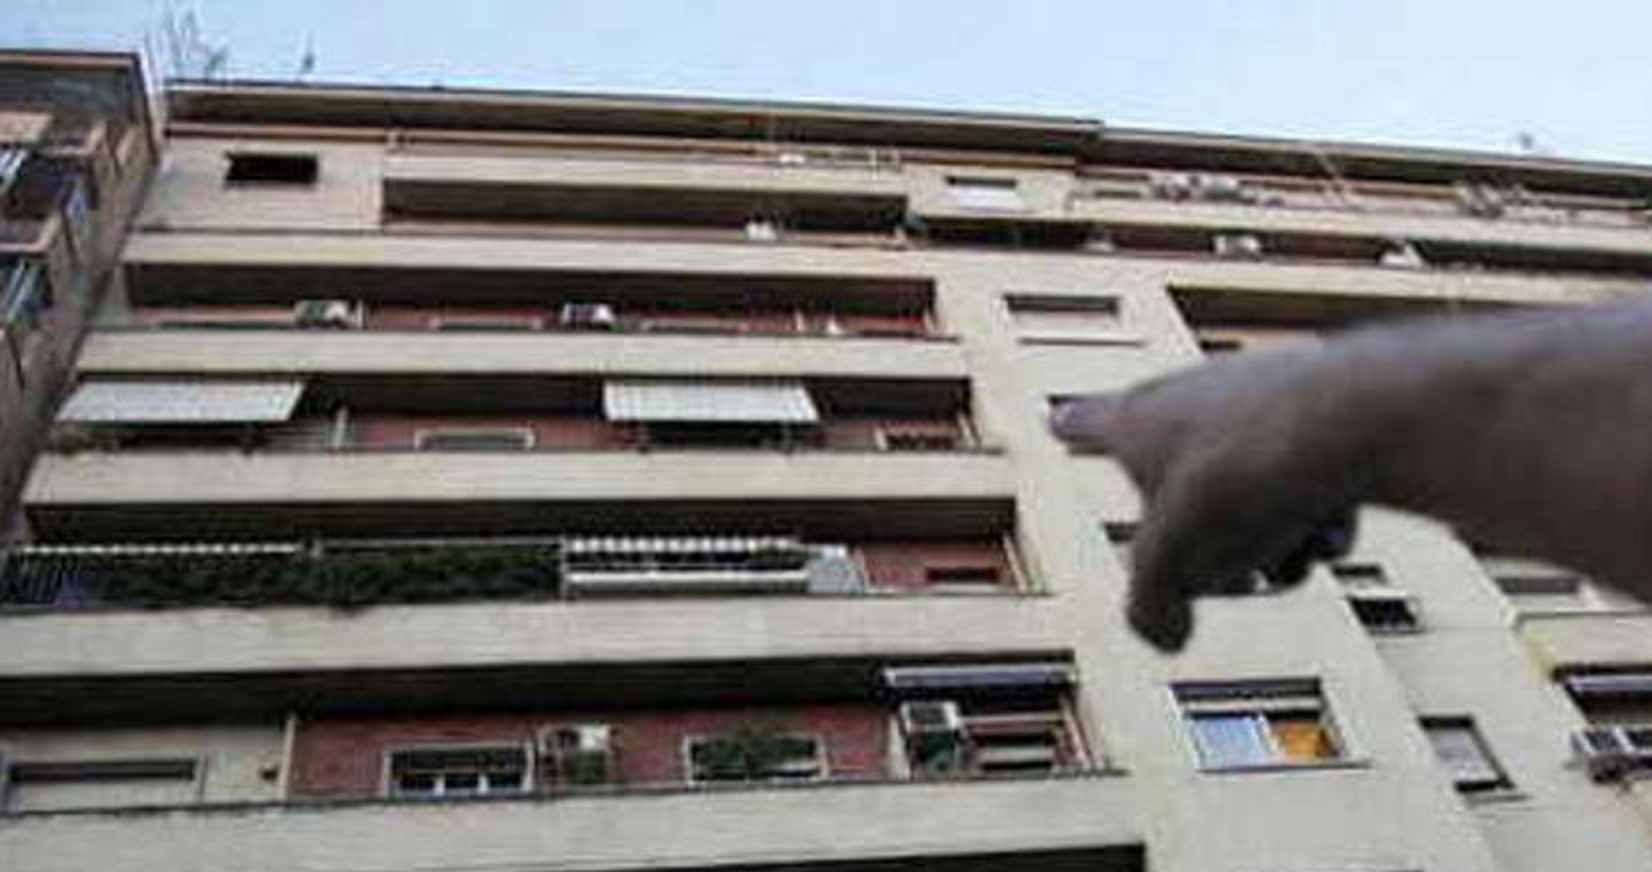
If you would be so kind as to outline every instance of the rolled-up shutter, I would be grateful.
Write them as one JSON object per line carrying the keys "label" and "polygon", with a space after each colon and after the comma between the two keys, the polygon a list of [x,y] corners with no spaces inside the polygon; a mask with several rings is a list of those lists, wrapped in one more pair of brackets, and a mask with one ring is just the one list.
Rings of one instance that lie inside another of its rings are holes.
{"label": "rolled-up shutter", "polygon": [[248,380],[226,381],[192,380],[143,380],[139,381],[89,381],[81,384],[59,412],[58,421],[84,423],[185,424],[282,422],[291,418],[303,393],[305,383],[300,380]]}
{"label": "rolled-up shutter", "polygon": [[805,385],[795,381],[626,381],[607,381],[604,386],[604,411],[608,420],[622,422],[776,423],[818,423],[819,415]]}

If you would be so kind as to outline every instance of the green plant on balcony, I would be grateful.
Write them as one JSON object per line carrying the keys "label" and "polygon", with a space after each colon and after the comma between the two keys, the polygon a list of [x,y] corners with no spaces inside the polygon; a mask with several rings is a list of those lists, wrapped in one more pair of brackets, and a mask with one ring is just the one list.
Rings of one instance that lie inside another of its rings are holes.
{"label": "green plant on balcony", "polygon": [[789,764],[815,756],[815,744],[812,739],[786,733],[777,725],[765,722],[744,722],[723,733],[694,743],[690,755],[696,781],[759,781],[788,777]]}

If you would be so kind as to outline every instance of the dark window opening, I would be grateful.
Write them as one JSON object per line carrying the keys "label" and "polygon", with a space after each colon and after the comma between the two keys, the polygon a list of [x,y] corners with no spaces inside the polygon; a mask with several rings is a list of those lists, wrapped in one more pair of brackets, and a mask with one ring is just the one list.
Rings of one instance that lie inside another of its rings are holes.
{"label": "dark window opening", "polygon": [[968,584],[995,585],[1001,581],[1001,573],[997,567],[982,565],[967,565],[963,566],[930,566],[925,569],[926,582],[933,584]]}
{"label": "dark window opening", "polygon": [[228,154],[229,167],[224,180],[229,183],[251,183],[308,185],[316,183],[319,173],[319,158],[312,154],[294,154],[248,153],[244,152]]}

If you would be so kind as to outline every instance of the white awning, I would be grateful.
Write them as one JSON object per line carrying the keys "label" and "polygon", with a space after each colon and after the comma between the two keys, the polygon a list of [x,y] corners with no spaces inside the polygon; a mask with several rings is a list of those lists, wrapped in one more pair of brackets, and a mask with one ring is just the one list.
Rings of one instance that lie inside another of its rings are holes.
{"label": "white awning", "polygon": [[57,415],[60,422],[100,423],[186,424],[283,422],[291,417],[305,388],[301,380],[254,380],[232,381],[178,380],[147,380],[143,381],[89,381],[81,384]]}
{"label": "white awning", "polygon": [[792,537],[762,536],[744,537],[724,536],[720,537],[587,537],[571,538],[563,540],[563,549],[566,554],[652,554],[710,553],[749,554],[798,549],[802,547],[798,539]]}
{"label": "white awning", "polygon": [[819,414],[805,386],[795,381],[694,382],[693,381],[609,381],[604,384],[604,410],[608,421],[624,421],[759,423],[818,423]]}

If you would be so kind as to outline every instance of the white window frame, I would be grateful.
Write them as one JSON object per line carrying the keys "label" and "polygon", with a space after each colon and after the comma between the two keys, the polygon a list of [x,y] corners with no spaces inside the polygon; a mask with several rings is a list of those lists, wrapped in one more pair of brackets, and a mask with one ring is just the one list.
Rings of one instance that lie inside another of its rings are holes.
{"label": "white window frame", "polygon": [[[1144,344],[1145,338],[1139,333],[1126,329],[1127,307],[1123,296],[1114,294],[1068,294],[1012,291],[1001,296],[1006,317],[1019,343],[1026,344],[1076,345],[1119,345],[1134,346]],[[1093,314],[1104,317],[1106,322],[1091,329],[1077,327],[1069,329],[1040,328],[1023,324],[1022,314]]]}
{"label": "white window frame", "polygon": [[[436,427],[416,429],[414,433],[415,450],[436,452],[451,451],[458,453],[485,453],[489,450],[511,451],[515,450],[526,451],[533,450],[537,444],[535,430],[530,427],[517,427],[502,426],[498,427]],[[426,443],[434,438],[453,437],[484,437],[497,436],[503,434],[510,434],[520,437],[520,447],[513,449],[456,449],[428,448]]]}
{"label": "white window frame", "polygon": [[964,175],[948,175],[943,180],[952,205],[971,211],[988,212],[1026,212],[1030,210],[1022,192],[1021,179],[1013,177]]}
{"label": "white window frame", "polygon": [[396,756],[404,754],[479,751],[519,751],[523,756],[522,782],[518,788],[491,790],[486,786],[486,776],[478,772],[478,787],[477,791],[454,794],[463,798],[490,796],[531,794],[536,786],[534,775],[536,761],[535,750],[531,742],[478,742],[434,743],[418,743],[393,747],[384,752],[382,766],[381,795],[387,798],[424,800],[448,798],[441,781],[433,793],[403,792],[398,789],[395,767]]}
{"label": "white window frame", "polygon": [[777,738],[808,740],[814,744],[814,773],[806,777],[775,777],[759,778],[741,781],[697,778],[697,771],[693,757],[693,748],[698,744],[723,738],[723,734],[692,734],[683,737],[681,747],[685,782],[692,785],[757,785],[820,782],[830,779],[829,754],[824,736],[817,732],[783,732]]}
{"label": "white window frame", "polygon": [[[1190,757],[1198,771],[1209,773],[1287,771],[1303,769],[1354,768],[1367,766],[1370,762],[1355,753],[1356,745],[1344,724],[1335,716],[1332,701],[1318,678],[1284,678],[1194,681],[1176,682],[1169,686],[1169,699],[1182,726]],[[1264,761],[1229,763],[1208,759],[1198,728],[1193,722],[1199,715],[1214,716],[1253,716],[1266,745],[1269,759]],[[1336,749],[1335,756],[1317,760],[1293,760],[1286,758],[1267,724],[1266,716],[1270,710],[1279,714],[1314,713]]]}

